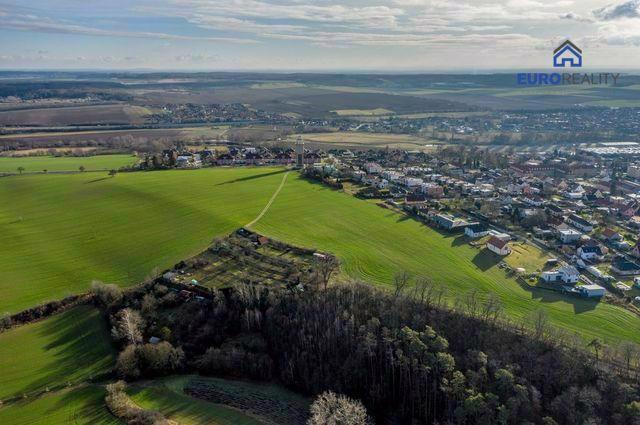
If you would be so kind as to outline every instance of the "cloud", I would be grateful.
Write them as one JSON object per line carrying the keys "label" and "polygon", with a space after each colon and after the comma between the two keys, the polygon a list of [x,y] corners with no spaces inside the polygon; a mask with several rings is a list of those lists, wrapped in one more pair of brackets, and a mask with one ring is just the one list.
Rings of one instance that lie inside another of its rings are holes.
{"label": "cloud", "polygon": [[152,32],[143,32],[108,30],[63,22],[58,21],[50,18],[33,15],[24,15],[6,14],[0,16],[0,27],[4,29],[10,29],[24,31],[64,34],[74,34],[94,36],[113,37],[142,38],[162,39],[169,40],[204,41],[221,41],[235,43],[257,43],[252,39],[229,37],[189,36],[173,34]]}
{"label": "cloud", "polygon": [[580,15],[573,12],[568,12],[566,13],[558,15],[560,19],[569,20],[586,23],[591,23],[595,22],[594,20],[588,17],[584,17]]}
{"label": "cloud", "polygon": [[593,11],[593,15],[600,20],[607,21],[615,20],[625,18],[640,18],[640,0],[631,0],[624,3],[616,5],[610,5]]}

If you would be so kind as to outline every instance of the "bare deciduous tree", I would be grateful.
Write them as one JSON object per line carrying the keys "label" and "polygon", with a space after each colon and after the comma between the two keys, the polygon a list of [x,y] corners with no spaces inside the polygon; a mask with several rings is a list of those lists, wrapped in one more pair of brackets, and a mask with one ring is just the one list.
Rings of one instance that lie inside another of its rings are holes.
{"label": "bare deciduous tree", "polygon": [[351,399],[342,395],[337,395],[330,391],[319,395],[310,407],[311,416],[307,423],[309,425],[365,425],[370,423],[366,410],[360,401]]}
{"label": "bare deciduous tree", "polygon": [[119,341],[125,341],[129,344],[135,345],[141,343],[143,339],[142,330],[144,326],[144,322],[140,314],[135,310],[129,308],[125,308],[116,314],[116,321],[111,332],[113,338]]}
{"label": "bare deciduous tree", "polygon": [[322,284],[324,290],[326,290],[332,274],[337,270],[339,266],[339,262],[335,256],[329,255],[323,255],[321,256],[317,256],[314,264],[321,284]]}
{"label": "bare deciduous tree", "polygon": [[408,272],[404,271],[403,272],[397,273],[394,277],[394,289],[395,287],[394,294],[396,298],[405,290],[408,285],[410,281],[410,276]]}

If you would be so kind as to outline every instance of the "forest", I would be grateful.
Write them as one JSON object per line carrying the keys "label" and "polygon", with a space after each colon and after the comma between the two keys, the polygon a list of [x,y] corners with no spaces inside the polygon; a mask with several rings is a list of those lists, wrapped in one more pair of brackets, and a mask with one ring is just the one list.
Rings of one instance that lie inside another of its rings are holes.
{"label": "forest", "polygon": [[323,284],[329,276],[310,270],[317,280],[304,288],[241,283],[225,290],[212,290],[210,296],[191,297],[159,278],[125,293],[113,285],[94,284],[95,300],[112,324],[112,335],[121,349],[116,368],[119,378],[130,381],[182,372],[276,382],[309,397],[336,393],[362,402],[370,418],[362,419],[362,412],[356,409],[361,419],[338,423],[537,424],[640,424],[640,407],[637,369],[638,353],[630,347],[614,350],[594,341],[588,353],[578,341],[550,327],[543,313],[530,318],[532,328],[505,321],[497,298],[479,299],[474,291],[459,299],[454,307],[445,305],[438,285],[426,280],[411,283],[407,275],[396,276],[395,291],[384,291],[362,283]]}

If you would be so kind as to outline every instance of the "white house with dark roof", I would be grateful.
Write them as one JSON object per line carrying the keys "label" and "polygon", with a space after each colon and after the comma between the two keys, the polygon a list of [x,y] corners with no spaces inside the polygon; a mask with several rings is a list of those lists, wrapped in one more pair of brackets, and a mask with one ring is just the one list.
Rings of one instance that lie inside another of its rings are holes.
{"label": "white house with dark roof", "polygon": [[484,224],[479,223],[475,223],[465,227],[465,235],[472,238],[477,238],[485,236],[490,233],[489,232],[489,228]]}
{"label": "white house with dark roof", "polygon": [[565,221],[580,230],[587,233],[593,231],[594,228],[591,222],[581,217],[576,214],[570,214]]}
{"label": "white house with dark roof", "polygon": [[582,259],[588,261],[598,261],[602,259],[605,254],[603,251],[601,246],[597,245],[586,245],[578,248],[577,251],[577,255]]}
{"label": "white house with dark roof", "polygon": [[578,282],[580,275],[579,271],[573,266],[569,265],[565,265],[557,269],[550,271],[543,272],[541,276],[542,280],[546,282],[561,282],[573,284]]}

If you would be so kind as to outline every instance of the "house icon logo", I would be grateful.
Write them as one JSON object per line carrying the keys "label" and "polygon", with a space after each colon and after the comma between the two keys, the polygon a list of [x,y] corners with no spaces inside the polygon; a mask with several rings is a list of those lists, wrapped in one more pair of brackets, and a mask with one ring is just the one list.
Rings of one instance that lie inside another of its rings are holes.
{"label": "house icon logo", "polygon": [[553,66],[558,68],[571,67],[582,67],[582,50],[579,48],[569,40],[566,40],[558,47],[554,50],[553,59]]}

